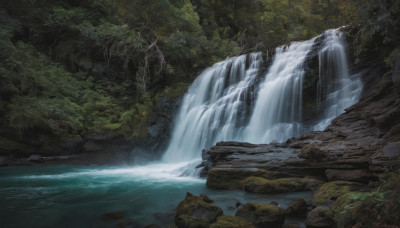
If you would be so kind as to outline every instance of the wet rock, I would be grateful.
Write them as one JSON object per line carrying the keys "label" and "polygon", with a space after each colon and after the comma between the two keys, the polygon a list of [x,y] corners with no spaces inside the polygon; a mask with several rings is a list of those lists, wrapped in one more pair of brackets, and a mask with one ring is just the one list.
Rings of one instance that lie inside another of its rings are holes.
{"label": "wet rock", "polygon": [[262,177],[269,176],[268,171],[262,170],[255,168],[244,168],[240,169],[230,168],[214,168],[209,171],[208,175],[207,182],[206,181],[207,186],[213,189],[237,189],[242,187],[242,181],[248,177],[253,176],[264,176]]}
{"label": "wet rock", "polygon": [[299,156],[300,158],[307,159],[315,160],[319,161],[327,157],[327,153],[323,151],[315,145],[311,144],[312,145],[308,145],[301,149],[301,153]]}
{"label": "wet rock", "polygon": [[273,180],[269,180],[261,177],[248,177],[243,181],[245,190],[251,192],[265,194],[277,193],[288,192],[302,191],[306,189],[307,183],[303,179],[299,178],[285,178]]}
{"label": "wet rock", "polygon": [[326,176],[329,181],[334,181],[338,180],[356,182],[364,183],[368,183],[371,179],[372,180],[376,179],[373,174],[369,171],[365,169],[348,170],[328,169],[325,172]]}
{"label": "wet rock", "polygon": [[370,164],[369,168],[370,170],[378,172],[387,171],[389,171],[385,169],[394,170],[396,170],[400,168],[400,142],[394,142],[388,144],[379,151],[373,155],[371,157],[369,164]]}
{"label": "wet rock", "polygon": [[278,202],[274,201],[271,201],[270,204],[272,205],[279,206]]}
{"label": "wet rock", "polygon": [[211,203],[214,201],[208,197],[208,196],[204,194],[200,194],[200,198],[207,203]]}
{"label": "wet rock", "polygon": [[285,216],[285,212],[283,209],[273,205],[266,204],[247,203],[236,212],[235,216],[242,218],[251,222],[255,226],[260,228],[263,227],[277,228],[284,224]]}
{"label": "wet rock", "polygon": [[296,217],[305,217],[307,214],[307,210],[308,206],[306,201],[304,199],[300,199],[293,202],[287,207],[285,211],[287,216]]}
{"label": "wet rock", "polygon": [[195,196],[191,193],[187,193],[185,199],[179,203],[179,204],[176,208],[175,224],[179,227],[204,227],[202,226],[208,227],[208,225],[216,221],[217,217],[223,214],[222,208],[212,205],[205,201],[201,197]]}
{"label": "wet rock", "polygon": [[205,218],[199,218],[192,216],[184,214],[181,214],[175,218],[175,225],[179,228],[208,228],[210,224],[209,220]]}
{"label": "wet rock", "polygon": [[0,167],[7,166],[9,163],[9,158],[5,156],[0,156]]}
{"label": "wet rock", "polygon": [[210,228],[254,228],[254,227],[251,222],[239,217],[229,216],[224,215],[217,218],[217,222],[214,223],[210,225]]}
{"label": "wet rock", "polygon": [[41,162],[43,161],[43,157],[37,154],[36,154],[29,156],[27,160],[31,162]]}
{"label": "wet rock", "polygon": [[307,228],[329,228],[333,227],[334,223],[334,222],[331,217],[329,209],[326,208],[321,206],[318,206],[308,214],[306,221],[306,224]]}
{"label": "wet rock", "polygon": [[351,204],[355,201],[352,197],[353,195],[358,193],[354,192],[349,192],[342,195],[331,204],[330,209],[332,213],[332,219],[333,217],[335,221],[341,220],[339,219],[344,215],[340,214],[345,210],[345,207]]}
{"label": "wet rock", "polygon": [[322,205],[327,203],[331,200],[335,200],[336,199],[342,195],[351,191],[361,190],[361,189],[365,188],[365,186],[359,183],[354,182],[340,181],[332,181],[334,182],[329,182],[320,186],[317,190],[313,195],[311,201],[314,204],[318,205]]}

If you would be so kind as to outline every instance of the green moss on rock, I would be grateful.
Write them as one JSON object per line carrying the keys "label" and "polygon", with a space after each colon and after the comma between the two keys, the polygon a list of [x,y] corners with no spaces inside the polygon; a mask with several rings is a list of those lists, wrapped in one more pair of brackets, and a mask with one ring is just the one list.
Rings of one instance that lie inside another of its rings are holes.
{"label": "green moss on rock", "polygon": [[217,222],[211,224],[210,228],[254,228],[254,227],[251,222],[239,217],[229,216],[224,215],[217,218]]}
{"label": "green moss on rock", "polygon": [[332,203],[330,209],[332,212],[334,220],[337,221],[340,219],[339,217],[343,216],[342,213],[345,209],[346,206],[351,205],[354,201],[353,196],[357,193],[353,192],[349,192],[342,195]]}
{"label": "green moss on rock", "polygon": [[284,223],[285,217],[285,211],[281,208],[274,205],[267,204],[247,203],[236,212],[235,216],[240,217],[246,220],[250,221],[257,227],[268,227],[272,228],[279,227]]}
{"label": "green moss on rock", "polygon": [[319,161],[323,159],[327,156],[325,152],[320,150],[319,148],[312,144],[311,144],[302,148],[299,157],[305,159],[315,160]]}
{"label": "green moss on rock", "polygon": [[244,187],[246,191],[265,194],[274,193],[289,192],[300,191],[305,190],[307,186],[307,182],[300,178],[285,178],[273,180],[269,180],[261,177],[247,177],[243,182]]}
{"label": "green moss on rock", "polygon": [[212,168],[208,173],[207,181],[206,183],[209,188],[216,189],[237,189],[243,187],[243,181],[247,178],[252,176],[269,178],[267,177],[271,176],[269,172],[265,170],[262,170],[254,168],[244,168],[240,169],[230,168]]}
{"label": "green moss on rock", "polygon": [[177,216],[175,219],[176,226],[179,228],[208,228],[209,226],[209,221],[205,218],[196,218],[196,217],[184,214]]}
{"label": "green moss on rock", "polygon": [[321,205],[326,203],[329,200],[340,197],[342,195],[348,193],[352,191],[361,189],[362,185],[358,183],[353,182],[341,181],[332,181],[334,182],[329,182],[320,186],[314,194],[311,200],[312,203]]}
{"label": "green moss on rock", "polygon": [[209,224],[216,221],[217,217],[222,215],[223,213],[221,208],[210,204],[205,201],[202,197],[195,196],[191,193],[187,193],[185,199],[179,203],[179,204],[176,208],[176,212],[175,223],[180,227],[201,227],[194,224],[204,224],[205,221]]}

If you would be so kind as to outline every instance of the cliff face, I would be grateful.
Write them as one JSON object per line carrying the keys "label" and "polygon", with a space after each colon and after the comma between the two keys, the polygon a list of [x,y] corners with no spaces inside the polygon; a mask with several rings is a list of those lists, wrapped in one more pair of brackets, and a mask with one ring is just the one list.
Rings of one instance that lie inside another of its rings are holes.
{"label": "cliff face", "polygon": [[[266,145],[258,145],[235,142],[222,142],[208,150],[203,151],[203,176],[207,176],[211,187],[228,176],[234,177],[239,181],[249,176],[259,176],[273,178],[311,175],[324,179],[328,178],[326,172],[333,170],[344,172],[351,170],[364,170],[367,179],[370,174],[391,171],[399,171],[400,165],[400,97],[398,74],[398,60],[392,71],[385,67],[383,59],[376,55],[367,56],[355,63],[353,41],[350,35],[348,41],[352,63],[350,67],[352,73],[361,72],[364,88],[360,102],[347,109],[345,113],[335,118],[327,129],[321,132],[311,132],[281,144],[273,143]],[[309,67],[306,76],[306,80],[313,82],[313,76],[316,72],[315,63],[316,54],[311,52],[307,61]],[[310,83],[304,87],[306,94],[310,91],[315,91],[315,84]],[[315,111],[315,100],[311,100],[308,113]],[[316,40],[316,45],[320,42]]]}

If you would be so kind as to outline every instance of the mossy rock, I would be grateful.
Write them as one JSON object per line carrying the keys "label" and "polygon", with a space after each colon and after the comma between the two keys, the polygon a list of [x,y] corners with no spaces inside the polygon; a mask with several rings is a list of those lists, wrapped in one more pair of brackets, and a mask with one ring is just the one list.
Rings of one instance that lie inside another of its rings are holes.
{"label": "mossy rock", "polygon": [[243,181],[247,178],[252,176],[268,178],[272,175],[268,171],[255,168],[242,168],[238,169],[234,168],[213,168],[209,170],[206,184],[207,184],[207,187],[214,189],[238,189],[243,187]]}
{"label": "mossy rock", "polygon": [[300,217],[305,217],[307,213],[307,207],[308,207],[307,203],[304,199],[300,199],[293,202],[287,207],[285,211],[287,216]]}
{"label": "mossy rock", "polygon": [[281,208],[274,205],[267,204],[247,203],[236,212],[235,216],[239,217],[252,222],[254,226],[258,227],[262,227],[277,228],[282,226],[284,222],[285,218],[285,211]]}
{"label": "mossy rock", "polygon": [[311,201],[314,204],[321,205],[326,203],[330,200],[339,198],[342,195],[350,192],[353,191],[362,189],[363,185],[359,184],[359,183],[343,181],[332,181],[334,182],[329,182],[320,186],[313,195]]}
{"label": "mossy rock", "polygon": [[223,215],[223,212],[221,208],[210,204],[205,201],[202,197],[195,196],[191,193],[187,193],[185,199],[179,203],[179,204],[176,208],[176,213],[175,222],[178,227],[203,227],[197,224],[205,224],[205,223],[209,224],[215,222],[217,219],[217,217]]}
{"label": "mossy rock", "polygon": [[332,220],[332,215],[328,208],[322,207],[323,206],[319,206],[314,209],[307,215],[306,224],[307,228],[329,228],[333,227],[334,223],[333,218]]}
{"label": "mossy rock", "polygon": [[243,185],[245,190],[251,192],[265,194],[269,194],[287,192],[301,191],[305,190],[307,186],[307,182],[300,178],[285,178],[273,180],[269,180],[261,177],[248,177],[243,181]]}
{"label": "mossy rock", "polygon": [[209,223],[208,219],[204,218],[196,218],[196,217],[184,214],[180,215],[175,218],[175,223],[178,228],[208,228],[210,223]]}
{"label": "mossy rock", "polygon": [[333,215],[333,217],[335,221],[339,220],[342,215],[341,214],[345,209],[346,206],[351,205],[355,200],[351,197],[358,193],[353,192],[349,192],[342,195],[332,203],[330,209]]}
{"label": "mossy rock", "polygon": [[251,222],[239,217],[229,216],[224,215],[217,218],[217,222],[211,224],[210,228],[254,228],[254,227]]}
{"label": "mossy rock", "polygon": [[312,144],[306,146],[301,149],[301,153],[299,155],[300,158],[314,160],[320,161],[327,157],[327,153],[321,150],[316,146]]}

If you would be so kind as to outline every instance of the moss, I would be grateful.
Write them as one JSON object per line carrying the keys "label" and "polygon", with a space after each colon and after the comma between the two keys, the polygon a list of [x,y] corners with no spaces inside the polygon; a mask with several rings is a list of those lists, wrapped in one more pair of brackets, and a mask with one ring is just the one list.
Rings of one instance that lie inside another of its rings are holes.
{"label": "moss", "polygon": [[222,215],[223,213],[222,209],[218,207],[208,203],[204,201],[202,197],[195,196],[190,193],[187,193],[185,199],[179,203],[177,207],[176,208],[176,214],[177,218],[181,215],[187,215],[192,216],[199,219],[203,219],[204,218],[208,220],[208,222],[214,222],[218,216]]}
{"label": "moss", "polygon": [[282,209],[274,205],[268,204],[261,204],[253,203],[249,203],[244,206],[246,207],[246,205],[250,208],[255,208],[253,209],[257,212],[254,214],[259,215],[261,215],[265,213],[267,213],[274,217],[275,216],[282,214]]}
{"label": "moss", "polygon": [[224,215],[217,218],[217,222],[211,224],[210,228],[254,228],[254,227],[251,222],[248,221],[239,217],[227,216]]}
{"label": "moss", "polygon": [[247,203],[236,212],[235,216],[240,217],[246,220],[250,221],[257,227],[280,227],[284,223],[285,217],[285,211],[281,208],[274,205],[266,204],[251,203]]}
{"label": "moss", "polygon": [[308,159],[315,160],[319,161],[325,158],[326,157],[326,153],[322,151],[314,145],[312,144],[311,144],[302,148],[299,157],[304,159]]}
{"label": "moss", "polygon": [[271,176],[269,172],[264,170],[258,169],[241,169],[219,168],[212,168],[208,173],[207,181],[206,183],[208,187],[215,189],[237,189],[243,187],[243,180],[251,176],[265,177],[269,177]]}
{"label": "moss", "polygon": [[197,218],[189,215],[183,214],[178,216],[177,217],[175,222],[178,228],[208,228],[209,226],[209,222],[207,219],[203,218]]}
{"label": "moss", "polygon": [[305,190],[307,185],[307,182],[300,178],[285,178],[273,180],[269,180],[261,177],[247,177],[243,182],[244,187],[246,191],[266,194],[271,193],[289,192]]}
{"label": "moss", "polygon": [[382,183],[375,191],[369,192],[357,192],[344,194],[335,201],[331,206],[331,210],[334,215],[334,218],[338,225],[338,227],[366,227],[370,224],[372,224],[376,227],[393,227],[391,226],[400,224],[400,175],[395,173],[388,173],[380,175]]}
{"label": "moss", "polygon": [[341,215],[342,217],[342,213],[345,209],[345,207],[353,203],[354,201],[355,200],[351,198],[357,193],[353,192],[348,192],[344,194],[343,194],[337,199],[333,202],[330,208],[331,212],[332,210],[333,218],[336,220],[338,220]]}
{"label": "moss", "polygon": [[317,204],[321,205],[332,199],[336,199],[337,198],[344,194],[348,193],[351,191],[359,189],[363,186],[362,185],[357,183],[344,181],[332,181],[334,182],[329,182],[320,186],[317,190],[313,195],[311,201],[313,204]]}

